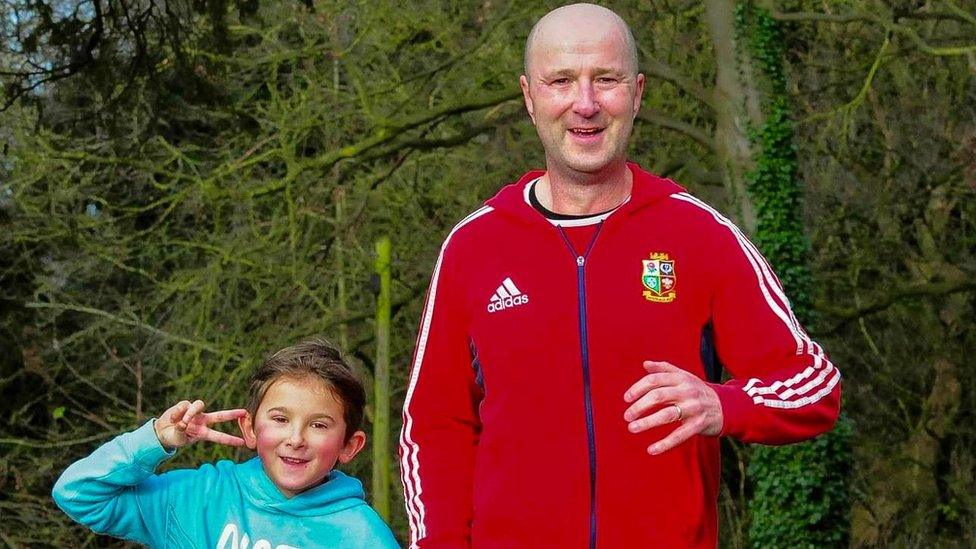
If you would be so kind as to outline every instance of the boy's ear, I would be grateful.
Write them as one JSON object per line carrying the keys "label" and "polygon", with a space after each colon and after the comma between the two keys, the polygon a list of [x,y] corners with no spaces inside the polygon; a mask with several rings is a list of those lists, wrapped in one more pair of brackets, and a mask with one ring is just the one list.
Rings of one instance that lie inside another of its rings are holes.
{"label": "boy's ear", "polygon": [[340,452],[338,457],[338,461],[343,464],[347,464],[364,448],[366,440],[366,434],[362,431],[355,431],[349,438]]}
{"label": "boy's ear", "polygon": [[247,414],[239,418],[238,419],[238,424],[247,447],[252,450],[256,450],[256,435],[253,426],[253,419],[249,411]]}

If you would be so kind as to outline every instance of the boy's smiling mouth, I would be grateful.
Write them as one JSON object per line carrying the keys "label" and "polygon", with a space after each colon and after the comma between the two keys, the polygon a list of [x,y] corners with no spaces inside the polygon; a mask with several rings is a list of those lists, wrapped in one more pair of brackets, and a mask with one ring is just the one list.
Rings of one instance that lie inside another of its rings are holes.
{"label": "boy's smiling mouth", "polygon": [[306,464],[311,460],[305,459],[295,458],[283,456],[278,456],[285,464],[295,466],[300,466]]}

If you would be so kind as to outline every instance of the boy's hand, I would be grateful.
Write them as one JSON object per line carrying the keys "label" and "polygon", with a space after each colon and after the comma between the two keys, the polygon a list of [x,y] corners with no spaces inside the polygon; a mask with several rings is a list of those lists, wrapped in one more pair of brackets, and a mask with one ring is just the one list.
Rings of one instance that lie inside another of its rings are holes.
{"label": "boy's hand", "polygon": [[163,447],[169,449],[179,448],[200,440],[205,440],[216,443],[233,446],[242,446],[246,443],[242,438],[211,429],[208,425],[237,419],[246,415],[246,410],[242,409],[225,410],[208,413],[203,413],[206,404],[201,400],[197,400],[192,403],[188,401],[182,401],[173,406],[165,412],[155,421],[154,426],[157,437]]}

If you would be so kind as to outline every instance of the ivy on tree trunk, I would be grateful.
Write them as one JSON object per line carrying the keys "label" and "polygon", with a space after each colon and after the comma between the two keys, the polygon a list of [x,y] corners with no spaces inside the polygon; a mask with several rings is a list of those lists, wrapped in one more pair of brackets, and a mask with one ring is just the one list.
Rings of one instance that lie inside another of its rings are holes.
{"label": "ivy on tree trunk", "polygon": [[[749,138],[755,153],[753,167],[747,177],[747,188],[756,213],[755,240],[778,274],[798,318],[809,327],[814,320],[811,305],[812,278],[808,261],[809,245],[803,230],[803,201],[784,66],[785,44],[779,24],[768,11],[746,1],[736,5],[735,20],[740,47],[745,47],[759,74],[763,94],[761,127],[751,129]],[[851,425],[843,417],[834,430],[812,441],[783,447],[757,446],[752,451],[748,471],[753,491],[749,505],[750,517],[749,538],[752,545],[758,547],[828,547],[847,546],[850,535],[850,506],[849,473],[853,458],[850,445]]]}

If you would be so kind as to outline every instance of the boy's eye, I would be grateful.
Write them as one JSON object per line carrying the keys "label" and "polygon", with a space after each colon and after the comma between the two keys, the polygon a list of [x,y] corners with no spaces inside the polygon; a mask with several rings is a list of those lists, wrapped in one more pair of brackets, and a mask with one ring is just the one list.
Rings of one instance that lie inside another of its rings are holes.
{"label": "boy's eye", "polygon": [[314,422],[313,424],[312,422],[312,427],[318,429],[325,429],[329,427],[327,423],[321,422]]}
{"label": "boy's eye", "polygon": [[287,418],[283,416],[274,416],[271,418],[273,422],[280,423],[287,423]]}

